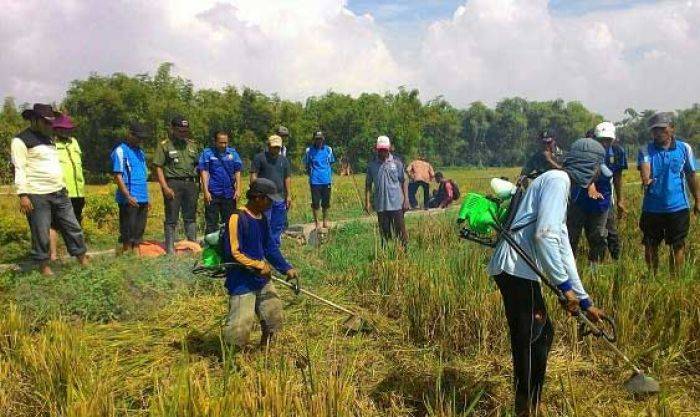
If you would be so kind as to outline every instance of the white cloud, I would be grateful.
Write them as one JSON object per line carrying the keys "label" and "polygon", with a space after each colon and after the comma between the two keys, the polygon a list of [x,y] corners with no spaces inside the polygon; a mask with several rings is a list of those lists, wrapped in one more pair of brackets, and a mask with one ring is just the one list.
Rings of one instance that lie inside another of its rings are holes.
{"label": "white cloud", "polygon": [[686,106],[697,100],[700,89],[700,78],[693,74],[700,63],[700,3],[691,1],[661,3],[573,16],[559,16],[552,13],[545,0],[471,0],[460,6],[450,19],[432,23],[423,41],[420,60],[423,65],[419,77],[429,94],[443,94],[457,104],[465,105],[474,100],[485,100],[492,103],[503,97],[517,95],[535,99],[551,99],[559,97],[570,100],[579,100],[610,117],[618,117],[626,107],[671,109]]}
{"label": "white cloud", "polygon": [[398,33],[392,33],[371,15],[355,15],[344,0],[199,0],[113,0],[68,0],[61,2],[0,0],[0,96],[13,95],[21,101],[59,101],[71,80],[86,77],[91,71],[109,75],[114,72],[140,73],[153,70],[161,62],[174,61],[176,73],[192,79],[198,87],[220,87],[226,84],[245,85],[299,100],[331,89],[354,94],[364,91],[382,92],[403,85],[419,87],[425,99],[441,94],[460,107],[479,99],[492,104],[503,97],[519,95],[531,99],[576,99],[614,119],[627,107],[669,109],[687,106],[697,100],[700,78],[696,75],[700,62],[700,3],[696,0],[663,2],[577,15],[552,13],[546,0],[468,0],[447,19],[435,21],[417,36],[407,25],[391,25]]}

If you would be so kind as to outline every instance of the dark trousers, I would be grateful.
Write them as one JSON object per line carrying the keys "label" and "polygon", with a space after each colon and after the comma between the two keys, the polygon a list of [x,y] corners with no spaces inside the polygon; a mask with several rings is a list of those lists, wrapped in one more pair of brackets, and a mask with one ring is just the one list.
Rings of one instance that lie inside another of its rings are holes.
{"label": "dark trousers", "polygon": [[393,232],[393,237],[399,239],[403,246],[407,245],[408,238],[404,218],[404,210],[395,210],[393,211],[387,211],[377,212],[379,227],[382,239],[382,246],[390,239],[392,239],[392,230]]}
{"label": "dark trousers", "polygon": [[611,206],[608,211],[606,226],[607,232],[607,247],[611,256],[611,258],[615,260],[619,259],[621,252],[621,246],[619,234],[617,230],[617,224],[616,213],[617,211],[615,206]]}
{"label": "dark trousers", "polygon": [[49,260],[49,229],[53,224],[62,237],[71,256],[80,256],[87,252],[82,229],[76,218],[71,201],[65,189],[47,194],[29,194],[28,196],[33,206],[33,210],[27,217],[30,228],[32,241],[32,257],[35,261],[42,262]]}
{"label": "dark trousers", "polygon": [[423,193],[423,208],[425,209],[429,208],[429,202],[430,198],[429,191],[429,184],[423,181],[414,181],[408,183],[408,193],[409,201],[411,208],[418,208],[418,202],[416,196],[418,189],[422,187]]}
{"label": "dark trousers", "polygon": [[165,199],[164,203],[165,207],[165,213],[164,230],[166,251],[170,254],[174,253],[174,244],[177,234],[177,227],[179,219],[181,213],[184,225],[185,234],[188,241],[196,241],[196,207],[198,195],[198,183],[193,181],[188,181],[168,179],[168,186],[174,191],[175,195],[173,199]]}
{"label": "dark trousers", "polygon": [[608,220],[608,214],[609,210],[602,212],[588,212],[583,210],[575,204],[570,204],[567,215],[567,227],[569,234],[570,243],[574,254],[576,255],[579,242],[582,231],[584,229],[589,246],[589,254],[588,259],[595,262],[599,262],[604,259],[607,243],[607,233],[606,224]]}
{"label": "dark trousers", "polygon": [[519,278],[504,273],[494,277],[502,296],[509,328],[514,374],[516,412],[536,407],[540,399],[546,371],[548,356],[552,344],[554,332],[552,324],[547,314],[539,283],[535,281]]}
{"label": "dark trousers", "polygon": [[[82,212],[85,205],[85,197],[71,197],[70,199],[74,214],[79,224],[82,226]],[[57,230],[58,226],[54,223],[52,223],[51,228]]]}
{"label": "dark trousers", "polygon": [[205,229],[205,234],[213,233],[219,230],[220,225],[226,223],[233,212],[236,208],[236,202],[233,198],[217,197],[212,196],[211,202],[207,205],[205,205],[205,220],[206,224]]}
{"label": "dark trousers", "polygon": [[119,242],[124,244],[137,245],[142,243],[147,221],[149,205],[148,203],[141,203],[136,207],[132,207],[127,204],[119,205],[119,214],[120,236]]}

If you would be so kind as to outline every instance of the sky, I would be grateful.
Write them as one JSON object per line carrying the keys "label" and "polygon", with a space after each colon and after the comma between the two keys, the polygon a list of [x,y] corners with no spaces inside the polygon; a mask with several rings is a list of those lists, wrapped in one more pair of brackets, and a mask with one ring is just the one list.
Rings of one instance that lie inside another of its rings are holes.
{"label": "sky", "polygon": [[60,102],[73,79],[84,79],[92,73],[107,75],[117,72],[132,74],[154,72],[160,62],[173,62],[175,74],[191,79],[197,87],[219,88],[226,85],[247,86],[297,101],[332,90],[355,95],[364,92],[394,91],[400,86],[419,89],[425,101],[440,95],[459,108],[479,100],[491,105],[506,97],[519,96],[532,100],[577,100],[612,120],[620,120],[625,108],[669,110],[687,107],[698,101],[700,86],[700,0],[395,0],[147,0],[64,0],[58,3],[41,0],[0,0],[0,97],[13,96],[17,102]]}

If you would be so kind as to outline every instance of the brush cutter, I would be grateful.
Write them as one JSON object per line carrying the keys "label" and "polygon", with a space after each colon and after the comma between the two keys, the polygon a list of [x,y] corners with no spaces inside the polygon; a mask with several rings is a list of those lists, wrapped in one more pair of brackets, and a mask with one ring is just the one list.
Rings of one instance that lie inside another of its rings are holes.
{"label": "brush cutter", "polygon": [[[295,283],[291,282],[274,274],[270,278],[280,284],[294,291],[295,294],[302,293],[314,299],[335,309],[348,314],[349,316],[342,324],[346,331],[354,333],[365,331],[369,331],[371,328],[368,323],[357,314],[349,309],[324,298],[301,287],[297,279]],[[227,263],[221,263],[215,266],[195,265],[191,271],[195,274],[200,275],[202,274],[217,278],[224,277],[227,268],[238,268],[257,273],[257,271],[235,262],[229,262]]]}
{"label": "brush cutter", "polygon": [[[492,185],[499,198],[488,197],[472,193],[468,194],[460,211],[458,222],[467,224],[460,232],[461,237],[489,247],[495,247],[500,239],[504,239],[522,258],[548,288],[554,292],[561,303],[565,305],[567,301],[562,291],[552,283],[548,278],[538,267],[526,250],[522,248],[512,236],[511,225],[524,191],[520,185],[525,177],[521,177],[514,187],[510,189],[510,196],[505,193],[499,193],[497,188]],[[648,376],[615,345],[616,337],[616,327],[613,320],[607,316],[602,319],[610,328],[608,332],[599,324],[595,324],[589,320],[583,312],[578,311],[575,316],[580,325],[583,335],[592,335],[603,339],[610,349],[626,363],[635,372],[624,384],[624,388],[634,394],[648,394],[660,392],[660,384],[655,380]]]}

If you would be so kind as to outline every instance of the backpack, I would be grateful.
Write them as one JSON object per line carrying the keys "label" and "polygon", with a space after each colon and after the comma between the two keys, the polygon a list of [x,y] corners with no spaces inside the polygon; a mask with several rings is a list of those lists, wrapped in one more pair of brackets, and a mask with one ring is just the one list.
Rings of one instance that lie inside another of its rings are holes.
{"label": "backpack", "polygon": [[458,200],[461,196],[461,193],[459,189],[458,184],[454,181],[450,179],[449,182],[451,183],[453,191],[453,201],[454,201]]}

